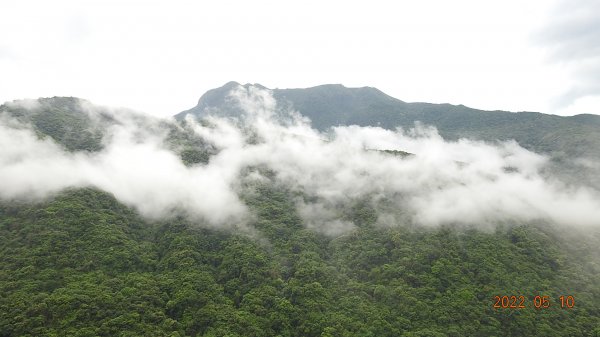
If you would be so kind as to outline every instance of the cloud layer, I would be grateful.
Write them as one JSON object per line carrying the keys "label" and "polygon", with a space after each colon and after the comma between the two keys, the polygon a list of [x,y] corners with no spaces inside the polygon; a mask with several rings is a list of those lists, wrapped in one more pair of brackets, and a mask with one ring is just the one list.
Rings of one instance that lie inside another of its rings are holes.
{"label": "cloud layer", "polygon": [[[169,150],[160,133],[150,132],[134,122],[125,122],[111,127],[104,140],[106,147],[98,153],[69,153],[48,139],[39,139],[31,129],[3,116],[0,120],[0,197],[4,199],[44,197],[68,187],[94,186],[111,193],[122,202],[136,208],[141,214],[150,218],[159,218],[182,214],[218,226],[242,224],[252,217],[240,196],[251,182],[274,180],[299,195],[295,200],[299,212],[307,226],[328,234],[339,234],[355,226],[343,213],[354,203],[365,200],[379,211],[380,222],[392,225],[400,221],[424,225],[459,224],[486,225],[501,222],[542,220],[572,226],[600,226],[600,196],[597,190],[571,187],[541,174],[547,164],[547,158],[524,149],[514,142],[492,144],[464,139],[453,142],[445,141],[434,128],[418,125],[409,129],[392,131],[374,127],[347,126],[335,128],[323,134],[311,128],[306,120],[294,112],[276,113],[276,102],[267,90],[239,87],[230,94],[246,113],[237,119],[212,116],[200,124],[188,119],[195,133],[219,150],[207,163],[189,167],[184,165],[177,154]],[[402,157],[377,150],[403,150],[416,155]],[[268,178],[252,168],[267,168],[275,177]]]}

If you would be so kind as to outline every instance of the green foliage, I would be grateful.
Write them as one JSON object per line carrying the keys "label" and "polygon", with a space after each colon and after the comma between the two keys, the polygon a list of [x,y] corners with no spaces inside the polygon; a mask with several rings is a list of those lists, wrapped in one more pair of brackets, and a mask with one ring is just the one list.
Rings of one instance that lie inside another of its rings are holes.
{"label": "green foliage", "polygon": [[115,119],[114,114],[124,114],[133,121],[142,125],[147,131],[158,135],[165,134],[165,142],[168,148],[178,154],[185,165],[206,164],[211,156],[217,151],[202,140],[190,127],[186,122],[182,121],[178,124],[170,123],[125,110],[121,111],[110,111],[103,107],[95,106],[84,100],[73,97],[53,97],[36,99],[28,108],[17,104],[6,104],[0,106],[0,113],[4,113],[22,123],[30,125],[37,135],[41,138],[48,137],[68,151],[73,152],[81,151],[96,152],[104,148],[103,139],[108,133],[109,128],[122,123]]}
{"label": "green foliage", "polygon": [[[347,218],[358,225],[356,231],[337,237],[328,237],[304,228],[295,210],[291,193],[275,186],[261,185],[244,197],[255,214],[253,235],[203,228],[184,219],[149,223],[105,193],[90,189],[71,190],[41,204],[0,204],[0,336],[417,336],[576,336],[597,334],[600,323],[600,271],[597,267],[598,237],[588,236],[587,241],[574,234],[544,226],[512,224],[488,232],[474,229],[446,227],[426,229],[399,225],[382,229],[375,224],[376,214],[367,202],[357,202],[347,213]],[[492,308],[495,295],[524,295],[527,308],[517,310]],[[535,295],[549,295],[554,305],[547,309],[534,309],[532,300]],[[558,302],[559,295],[573,295],[577,300],[575,309],[561,309]]]}
{"label": "green foliage", "polygon": [[0,106],[0,111],[7,111],[11,116],[24,123],[31,124],[37,133],[42,137],[49,137],[70,151],[87,151],[94,152],[102,149],[102,143],[103,131],[100,125],[101,121],[107,122],[111,121],[108,115],[98,115],[98,121],[93,120],[90,114],[83,110],[82,105],[85,101],[72,97],[55,97],[51,98],[43,98],[36,100],[36,107],[26,108],[15,105],[6,105]]}

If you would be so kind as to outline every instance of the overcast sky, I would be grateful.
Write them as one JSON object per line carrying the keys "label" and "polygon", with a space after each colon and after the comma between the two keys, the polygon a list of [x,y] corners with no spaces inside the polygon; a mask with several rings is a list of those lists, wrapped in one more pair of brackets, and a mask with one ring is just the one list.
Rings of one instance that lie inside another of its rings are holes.
{"label": "overcast sky", "polygon": [[600,0],[511,0],[329,1],[63,1],[3,0],[0,4],[0,101],[51,96],[78,96],[99,104],[123,106],[165,117],[194,106],[203,92],[231,81],[259,83],[271,88],[306,87],[329,83],[340,83],[350,87],[373,86],[401,100],[461,104],[488,110],[535,111],[567,115],[582,113],[600,113]]}

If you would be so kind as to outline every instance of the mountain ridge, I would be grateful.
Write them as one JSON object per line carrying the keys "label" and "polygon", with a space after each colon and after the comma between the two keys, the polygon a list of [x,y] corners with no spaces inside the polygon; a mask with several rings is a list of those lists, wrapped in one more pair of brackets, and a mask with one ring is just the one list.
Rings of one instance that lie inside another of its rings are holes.
{"label": "mountain ridge", "polygon": [[[592,114],[584,114],[572,116],[561,116],[528,111],[514,112],[498,110],[481,110],[461,105],[425,103],[421,102],[408,103],[390,96],[375,88],[370,87],[348,88],[339,84],[327,84],[308,88],[284,89],[270,89],[280,109],[294,109],[310,119],[313,127],[319,130],[324,131],[332,127],[345,125],[376,126],[393,130],[399,127],[410,128],[417,122],[436,127],[441,136],[450,140],[465,138],[494,142],[499,141],[515,140],[522,146],[530,150],[558,157],[589,157],[600,160],[600,153],[594,149],[600,148],[600,117]],[[224,113],[230,116],[238,114],[237,109],[227,102],[227,93],[234,87],[241,84],[229,81],[226,85],[209,91],[200,98],[197,106],[176,114],[175,119],[182,120],[188,114],[200,119],[211,113]],[[252,84],[244,84],[246,88]]]}

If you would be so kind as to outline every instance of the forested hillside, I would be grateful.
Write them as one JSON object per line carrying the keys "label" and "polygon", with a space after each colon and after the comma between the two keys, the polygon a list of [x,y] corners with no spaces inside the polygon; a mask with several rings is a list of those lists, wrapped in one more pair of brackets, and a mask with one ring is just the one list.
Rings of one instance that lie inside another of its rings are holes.
{"label": "forested hillside", "polygon": [[[258,232],[247,234],[205,229],[184,219],[149,223],[105,193],[91,189],[71,190],[41,204],[3,204],[0,210],[0,292],[0,336],[466,336],[600,336],[600,299],[597,237],[589,239],[588,247],[577,234],[564,235],[541,225],[508,224],[489,231],[461,228],[411,228],[401,224],[392,228],[381,228],[375,225],[372,209],[359,203],[348,216],[360,226],[353,233],[335,238],[317,234],[303,226],[285,190],[269,184],[254,187],[256,193],[247,200],[257,216],[254,225]],[[493,309],[495,295],[524,295],[525,309]],[[548,295],[552,302],[549,308],[535,309],[533,298]],[[573,295],[576,301],[573,309],[560,308],[560,295]]]}
{"label": "forested hillside", "polygon": [[[494,145],[472,140],[448,141],[431,131],[413,130],[414,135],[374,128],[340,127],[334,135],[318,132],[295,114],[282,116],[277,95],[295,91],[268,93],[261,87],[230,86],[240,89],[233,95],[216,90],[204,95],[205,109],[225,100],[227,118],[208,117],[198,122],[163,120],[132,112],[95,106],[76,98],[58,97],[0,105],[0,336],[319,336],[600,336],[600,234],[597,190],[572,186],[547,173],[548,160],[511,142]],[[332,99],[330,117],[352,106]],[[358,101],[381,94],[369,88],[356,91]]]}
{"label": "forested hillside", "polygon": [[178,125],[137,112],[124,109],[118,109],[116,114],[114,109],[95,105],[85,100],[74,97],[53,97],[31,100],[10,102],[0,105],[0,117],[20,123],[19,127],[28,126],[41,138],[49,138],[67,150],[73,152],[98,152],[104,149],[103,139],[110,135],[110,128],[116,126],[128,127],[132,124],[143,129],[147,132],[163,135],[170,149],[179,154],[185,164],[204,163],[208,161],[208,156],[215,151],[210,145],[205,143],[187,127],[185,122]]}

